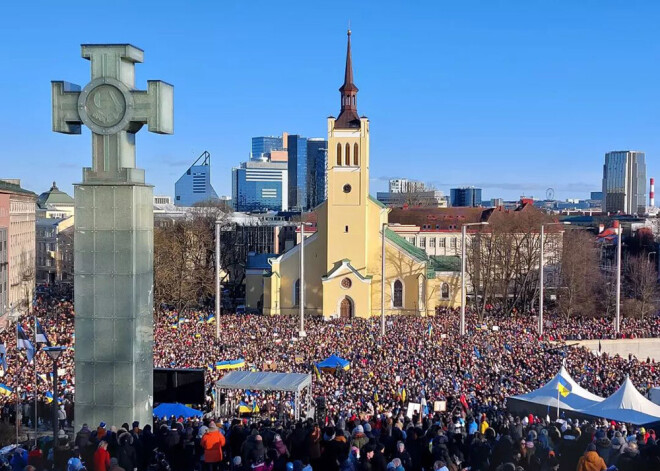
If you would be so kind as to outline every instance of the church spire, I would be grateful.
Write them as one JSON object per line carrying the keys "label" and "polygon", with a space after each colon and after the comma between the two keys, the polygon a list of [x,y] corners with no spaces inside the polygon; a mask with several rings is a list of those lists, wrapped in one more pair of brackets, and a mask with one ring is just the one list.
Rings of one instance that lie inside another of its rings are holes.
{"label": "church spire", "polygon": [[341,111],[335,123],[336,128],[360,128],[360,121],[357,112],[357,108],[356,97],[358,89],[353,82],[353,74],[351,48],[351,32],[349,28],[347,34],[348,38],[347,43],[347,49],[344,84],[339,89],[341,97]]}

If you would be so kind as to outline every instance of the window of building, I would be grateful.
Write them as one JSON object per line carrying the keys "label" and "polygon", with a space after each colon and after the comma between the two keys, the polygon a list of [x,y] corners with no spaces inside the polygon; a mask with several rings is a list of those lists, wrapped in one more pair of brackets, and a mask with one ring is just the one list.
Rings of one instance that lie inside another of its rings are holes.
{"label": "window of building", "polygon": [[421,237],[420,240],[420,246],[421,248],[425,248],[426,246],[426,239],[425,237]]}
{"label": "window of building", "polygon": [[393,285],[393,307],[399,307],[397,308],[403,307],[403,285],[400,280],[396,280]]}
{"label": "window of building", "polygon": [[445,248],[446,246],[446,239],[444,238],[439,238],[438,241],[438,247],[441,248]]}
{"label": "window of building", "polygon": [[430,246],[431,248],[435,248],[436,246],[436,239],[434,238],[430,238]]}
{"label": "window of building", "polygon": [[300,279],[297,279],[294,286],[294,306],[298,306],[300,301]]}
{"label": "window of building", "polygon": [[457,239],[456,237],[452,237],[450,240],[450,248],[455,249],[457,245]]}
{"label": "window of building", "polygon": [[349,227],[347,224],[345,227],[345,232],[348,233],[349,231]]}
{"label": "window of building", "polygon": [[411,237],[410,236],[409,241],[412,245],[416,245],[415,242],[415,237]]}
{"label": "window of building", "polygon": [[346,143],[345,148],[345,164],[346,166],[350,166],[351,163],[350,158],[350,144]]}
{"label": "window of building", "polygon": [[441,298],[444,299],[449,299],[450,292],[448,282],[447,284],[446,282],[442,284],[441,289]]}
{"label": "window of building", "polygon": [[342,147],[340,143],[338,143],[337,146],[337,165],[340,166],[342,165]]}
{"label": "window of building", "polygon": [[354,145],[353,164],[354,166],[358,166],[359,164],[359,158],[358,145],[356,142]]}

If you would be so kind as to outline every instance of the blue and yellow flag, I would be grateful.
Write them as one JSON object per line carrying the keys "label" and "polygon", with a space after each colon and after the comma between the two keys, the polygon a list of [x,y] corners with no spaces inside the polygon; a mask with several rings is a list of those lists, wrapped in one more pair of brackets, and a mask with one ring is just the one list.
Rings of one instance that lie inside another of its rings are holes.
{"label": "blue and yellow flag", "polygon": [[236,369],[245,367],[245,359],[237,359],[235,360],[229,360],[216,362],[215,367],[216,370],[225,370]]}
{"label": "blue and yellow flag", "polygon": [[561,377],[558,378],[557,388],[562,397],[565,397],[569,395],[572,390],[572,386],[566,380]]}
{"label": "blue and yellow flag", "polygon": [[318,381],[322,381],[322,378],[319,370],[315,363],[313,366],[313,368],[314,372]]}
{"label": "blue and yellow flag", "polygon": [[12,394],[13,393],[13,389],[10,387],[2,383],[0,383],[0,395],[8,396]]}
{"label": "blue and yellow flag", "polygon": [[212,314],[206,319],[206,323],[210,324],[214,322],[215,322],[215,316],[216,315]]}
{"label": "blue and yellow flag", "polygon": [[429,321],[427,332],[429,339],[432,335],[433,331],[433,327],[431,323]]}

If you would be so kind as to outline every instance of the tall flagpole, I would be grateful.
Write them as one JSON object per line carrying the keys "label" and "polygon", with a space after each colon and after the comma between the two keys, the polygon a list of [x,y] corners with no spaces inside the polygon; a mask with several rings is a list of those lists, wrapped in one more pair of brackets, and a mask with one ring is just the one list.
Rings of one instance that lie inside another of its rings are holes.
{"label": "tall flagpole", "polygon": [[[16,444],[19,445],[19,388],[18,383],[15,388],[16,399],[15,412],[16,437]],[[19,324],[18,319],[18,315],[16,318],[16,329],[15,327],[16,335],[16,350],[15,354],[16,364],[16,371],[19,371],[19,364],[20,358],[19,360],[18,341],[19,338],[18,331]]]}
{"label": "tall flagpole", "polygon": [[34,397],[34,419],[35,447],[37,444],[38,420],[38,406],[37,395],[38,383],[37,360],[37,350],[38,346],[37,337],[37,317],[35,313],[34,318],[34,345],[35,353],[33,358],[34,364],[34,387],[33,391]]}

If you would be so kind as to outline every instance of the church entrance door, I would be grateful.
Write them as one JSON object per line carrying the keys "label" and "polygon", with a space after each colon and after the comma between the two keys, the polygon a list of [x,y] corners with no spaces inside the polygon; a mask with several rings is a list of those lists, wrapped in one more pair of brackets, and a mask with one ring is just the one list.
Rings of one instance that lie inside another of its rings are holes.
{"label": "church entrance door", "polygon": [[351,300],[349,298],[345,297],[341,302],[340,307],[340,317],[343,319],[352,319],[353,315],[353,304]]}

